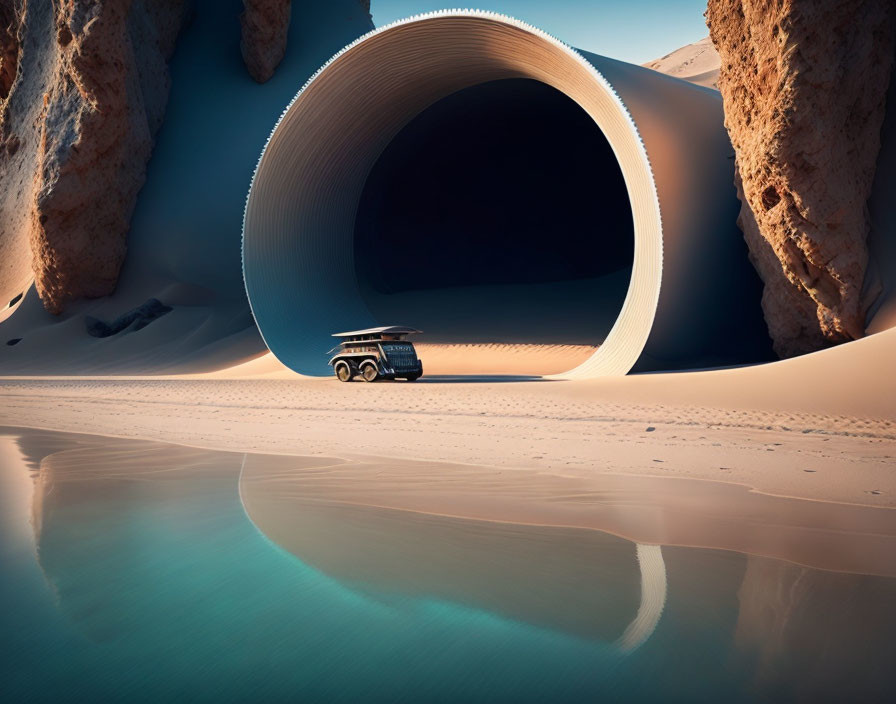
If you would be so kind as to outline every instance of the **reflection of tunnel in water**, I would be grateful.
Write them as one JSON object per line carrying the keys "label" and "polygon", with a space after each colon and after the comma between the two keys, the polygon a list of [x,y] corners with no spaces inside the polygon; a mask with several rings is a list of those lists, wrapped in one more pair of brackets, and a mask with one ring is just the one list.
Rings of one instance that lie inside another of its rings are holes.
{"label": "reflection of tunnel in water", "polygon": [[[361,288],[371,305],[388,318],[393,307],[398,318],[424,290],[428,304],[414,321],[436,337],[532,341],[532,329],[540,330],[543,341],[601,343],[625,298],[633,256],[633,221],[624,179],[611,147],[590,115],[562,92],[532,79],[505,79],[472,86],[443,98],[413,119],[386,148],[374,166],[361,196],[355,227],[355,263]],[[540,306],[538,300],[561,294],[572,309],[582,307],[582,313],[559,315],[557,309]],[[477,301],[471,315],[456,321],[465,327],[454,331],[446,312],[469,307],[471,297]],[[600,291],[600,298],[566,296],[572,286],[577,292]],[[603,325],[595,325],[594,309],[607,310]],[[512,295],[500,295],[496,287],[511,287]],[[609,275],[611,285],[593,280]],[[495,331],[495,323],[503,320],[506,329]]]}

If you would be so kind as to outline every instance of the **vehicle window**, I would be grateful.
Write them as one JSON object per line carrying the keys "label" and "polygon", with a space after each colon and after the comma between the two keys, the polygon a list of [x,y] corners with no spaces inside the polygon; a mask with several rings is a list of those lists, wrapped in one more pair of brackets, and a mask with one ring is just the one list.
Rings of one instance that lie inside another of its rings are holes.
{"label": "vehicle window", "polygon": [[381,344],[387,360],[396,371],[403,370],[412,370],[416,368],[418,363],[415,351],[413,345],[407,342],[385,342]]}

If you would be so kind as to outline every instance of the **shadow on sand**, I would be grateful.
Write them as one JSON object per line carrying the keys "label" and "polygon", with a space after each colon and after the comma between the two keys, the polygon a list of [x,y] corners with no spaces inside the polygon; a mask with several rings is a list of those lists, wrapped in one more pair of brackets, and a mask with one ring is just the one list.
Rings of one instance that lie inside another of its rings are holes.
{"label": "shadow on sand", "polygon": [[456,383],[490,383],[513,382],[552,382],[558,380],[535,375],[433,375],[421,378],[417,383],[437,384]]}

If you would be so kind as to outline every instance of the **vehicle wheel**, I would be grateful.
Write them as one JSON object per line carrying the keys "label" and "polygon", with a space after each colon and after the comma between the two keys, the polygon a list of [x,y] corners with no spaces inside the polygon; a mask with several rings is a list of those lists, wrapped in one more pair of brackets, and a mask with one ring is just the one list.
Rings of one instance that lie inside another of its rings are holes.
{"label": "vehicle wheel", "polygon": [[335,373],[340,382],[347,382],[351,381],[353,375],[349,364],[345,362],[337,362],[335,369]]}
{"label": "vehicle wheel", "polygon": [[360,368],[360,372],[361,376],[365,382],[372,382],[377,380],[379,373],[375,363],[369,361],[362,364]]}

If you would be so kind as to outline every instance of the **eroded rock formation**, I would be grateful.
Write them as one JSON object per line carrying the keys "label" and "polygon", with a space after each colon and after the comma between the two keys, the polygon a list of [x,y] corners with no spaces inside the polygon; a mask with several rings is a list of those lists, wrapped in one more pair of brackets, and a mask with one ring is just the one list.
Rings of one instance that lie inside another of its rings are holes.
{"label": "eroded rock formation", "polygon": [[[20,259],[24,240],[29,241],[35,286],[49,312],[59,313],[71,299],[106,295],[114,290],[126,248],[126,235],[155,134],[162,122],[168,91],[167,63],[185,16],[185,0],[127,0],[30,2],[3,0],[6,9],[0,17],[5,22],[10,13],[15,21],[18,53],[12,81],[0,108],[3,148],[0,152],[1,210],[0,247]],[[6,85],[8,42],[1,37],[3,56],[0,85]]]}
{"label": "eroded rock formation", "polygon": [[291,10],[291,0],[243,0],[245,9],[240,18],[242,30],[240,46],[243,58],[249,73],[256,82],[263,83],[270,79],[286,52]]}
{"label": "eroded rock formation", "polygon": [[31,279],[30,253],[27,228],[23,221],[28,217],[28,207],[23,201],[23,193],[30,193],[30,182],[25,177],[20,164],[29,158],[21,146],[22,133],[28,131],[37,109],[24,106],[15,119],[11,115],[15,96],[11,96],[12,88],[19,71],[20,51],[20,34],[22,30],[22,0],[0,0],[0,306],[4,306],[16,295],[20,293]]}
{"label": "eroded rock formation", "polygon": [[867,205],[880,146],[880,134],[894,49],[894,5],[888,0],[709,0],[706,16],[712,39],[722,59],[719,86],[724,99],[726,123],[736,153],[738,194],[743,204],[739,221],[755,265],[765,283],[763,306],[776,351],[782,356],[791,356],[864,335],[866,301],[861,300],[867,260],[866,240],[869,229]]}
{"label": "eroded rock formation", "polygon": [[0,0],[0,99],[5,99],[8,95],[17,72],[17,67],[19,50],[18,35],[18,14],[16,4],[11,0]]}

